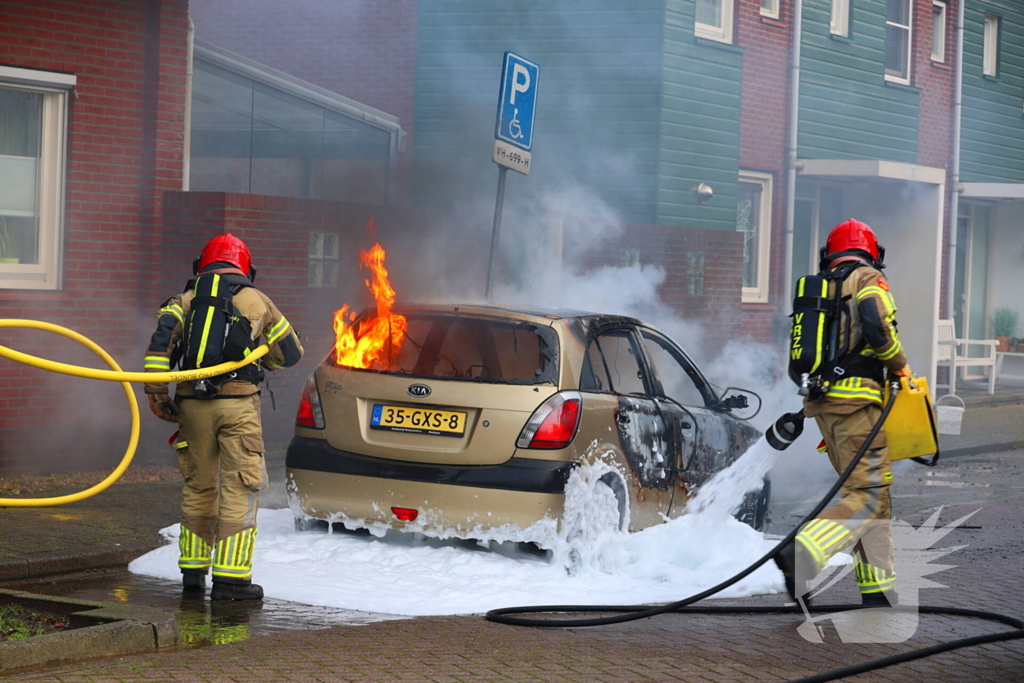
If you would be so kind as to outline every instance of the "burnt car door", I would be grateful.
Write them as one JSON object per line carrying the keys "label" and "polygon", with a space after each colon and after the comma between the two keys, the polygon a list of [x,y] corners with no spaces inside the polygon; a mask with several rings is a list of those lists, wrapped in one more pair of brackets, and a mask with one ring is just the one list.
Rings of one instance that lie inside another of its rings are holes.
{"label": "burnt car door", "polygon": [[591,338],[585,354],[579,389],[591,395],[584,400],[584,420],[588,416],[587,404],[600,408],[600,414],[593,417],[599,420],[613,419],[621,450],[633,479],[629,484],[633,513],[632,526],[637,529],[658,522],[661,514],[666,514],[671,501],[670,476],[672,470],[668,426],[652,393],[653,386],[642,358],[639,338],[630,326],[602,330]]}
{"label": "burnt car door", "polygon": [[[686,495],[710,479],[714,474],[728,466],[741,453],[742,428],[737,421],[724,412],[714,408],[719,398],[694,363],[680,347],[667,337],[651,329],[644,328],[640,330],[646,361],[650,367],[655,399],[668,424],[672,449],[672,483]],[[673,501],[673,507],[686,500],[682,497]]]}

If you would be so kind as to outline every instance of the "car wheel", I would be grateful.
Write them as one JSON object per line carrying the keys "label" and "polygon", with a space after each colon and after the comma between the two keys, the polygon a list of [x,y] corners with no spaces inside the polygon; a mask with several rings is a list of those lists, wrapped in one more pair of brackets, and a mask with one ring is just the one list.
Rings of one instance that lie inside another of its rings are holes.
{"label": "car wheel", "polygon": [[768,515],[771,497],[771,481],[765,477],[762,488],[757,491],[751,491],[746,494],[740,507],[735,516],[740,521],[759,531],[764,531],[769,521]]}
{"label": "car wheel", "polygon": [[294,521],[295,531],[311,531],[315,530],[320,531],[330,531],[330,525],[327,520],[315,519],[295,516]]}
{"label": "car wheel", "polygon": [[[625,485],[620,475],[609,472],[601,476],[594,484],[593,493],[607,492],[613,495],[616,502],[617,512],[614,523],[606,510],[591,508],[577,511],[574,518],[565,520],[565,533],[566,551],[563,557],[567,574],[573,576],[580,572],[600,542],[601,538],[608,534],[625,530],[628,524],[628,498]],[[603,494],[594,498],[607,498]]]}

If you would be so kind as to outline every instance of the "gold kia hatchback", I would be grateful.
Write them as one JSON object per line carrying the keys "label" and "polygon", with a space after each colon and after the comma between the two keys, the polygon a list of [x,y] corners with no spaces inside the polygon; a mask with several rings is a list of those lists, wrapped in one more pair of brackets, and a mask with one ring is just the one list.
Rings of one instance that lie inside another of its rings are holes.
{"label": "gold kia hatchback", "polygon": [[[353,342],[333,350],[309,378],[301,396],[294,438],[287,451],[287,486],[298,530],[336,522],[349,529],[402,529],[441,538],[528,541],[550,548],[553,531],[561,527],[566,488],[575,467],[601,467],[599,483],[607,486],[617,502],[620,528],[636,531],[680,515],[694,490],[742,454],[761,435],[738,415],[748,402],[742,392],[720,397],[680,346],[656,329],[629,317],[572,312],[528,310],[496,306],[412,304],[394,307],[373,363],[353,368]],[[758,529],[764,525],[770,493],[767,481],[761,491],[749,496],[737,516]],[[375,321],[376,308],[351,319],[351,330]]]}

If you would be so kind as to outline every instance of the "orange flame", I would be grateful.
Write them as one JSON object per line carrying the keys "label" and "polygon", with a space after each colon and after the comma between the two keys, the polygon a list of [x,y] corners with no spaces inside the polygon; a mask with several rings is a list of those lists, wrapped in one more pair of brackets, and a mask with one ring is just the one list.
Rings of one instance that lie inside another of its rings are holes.
{"label": "orange flame", "polygon": [[391,312],[396,295],[388,280],[388,272],[384,266],[386,252],[378,241],[369,251],[361,251],[359,256],[360,266],[368,268],[373,278],[363,281],[374,296],[376,304],[376,315],[372,315],[355,325],[356,312],[351,311],[348,302],[334,314],[334,330],[336,335],[335,360],[339,366],[367,369],[390,370],[391,360],[400,352],[407,330],[407,321],[405,316]]}

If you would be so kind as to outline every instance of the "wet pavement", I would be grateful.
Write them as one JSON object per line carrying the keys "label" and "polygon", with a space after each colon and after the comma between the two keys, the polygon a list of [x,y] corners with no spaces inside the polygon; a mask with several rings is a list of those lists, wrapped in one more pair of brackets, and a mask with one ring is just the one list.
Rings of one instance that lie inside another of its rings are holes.
{"label": "wet pavement", "polygon": [[205,593],[183,594],[180,583],[133,574],[125,570],[110,570],[39,580],[4,584],[4,587],[52,596],[152,607],[176,613],[179,632],[179,647],[186,648],[235,642],[250,638],[299,630],[313,630],[345,625],[360,625],[382,620],[403,618],[395,616],[309,605],[267,598],[261,602],[210,601]]}

